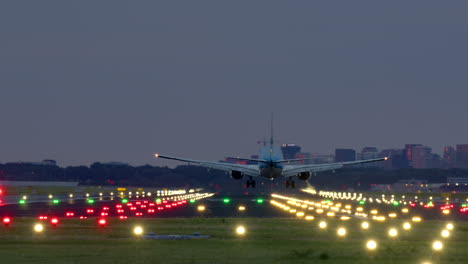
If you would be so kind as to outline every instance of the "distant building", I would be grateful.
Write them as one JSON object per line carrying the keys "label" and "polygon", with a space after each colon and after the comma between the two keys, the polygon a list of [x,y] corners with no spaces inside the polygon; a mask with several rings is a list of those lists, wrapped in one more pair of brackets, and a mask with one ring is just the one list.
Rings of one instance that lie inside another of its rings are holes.
{"label": "distant building", "polygon": [[406,157],[406,150],[404,149],[385,149],[380,152],[378,156],[380,158],[388,157],[390,158],[386,161],[382,162],[383,164],[384,169],[400,169],[409,168],[409,164]]}
{"label": "distant building", "polygon": [[424,145],[420,144],[405,144],[405,150],[406,160],[407,160],[410,167],[413,167],[413,159],[414,153],[413,155],[414,149],[414,148],[419,147]]}
{"label": "distant building", "polygon": [[306,160],[297,162],[297,164],[311,164],[311,160],[310,159],[314,157],[309,152],[305,153],[299,152],[301,153],[296,153],[295,158],[296,159],[308,159]]}
{"label": "distant building", "polygon": [[[378,158],[378,149],[375,147],[364,147],[361,152],[358,159],[366,160],[367,159],[374,159]],[[377,168],[382,167],[382,166],[381,162],[374,162],[370,163],[367,163],[359,165],[364,168]]]}
{"label": "distant building", "polygon": [[428,147],[420,145],[411,148],[411,167],[413,168],[420,169],[431,168],[432,166],[433,157],[432,152],[431,154],[432,149]]}
{"label": "distant building", "polygon": [[468,168],[468,144],[459,144],[457,145],[456,146],[456,159],[457,167],[460,168]]}
{"label": "distant building", "polygon": [[283,144],[281,147],[281,149],[283,156],[284,159],[295,159],[296,155],[301,152],[301,147],[297,145],[293,144]]}
{"label": "distant building", "polygon": [[452,168],[456,166],[456,150],[452,146],[448,146],[444,148],[443,158],[442,159],[444,168]]}
{"label": "distant building", "polygon": [[57,166],[57,162],[55,160],[47,159],[40,162],[32,162],[26,161],[10,162],[6,164],[17,164],[32,165],[36,165],[53,166]]}
{"label": "distant building", "polygon": [[335,161],[338,162],[355,161],[356,159],[356,153],[354,149],[335,149]]}

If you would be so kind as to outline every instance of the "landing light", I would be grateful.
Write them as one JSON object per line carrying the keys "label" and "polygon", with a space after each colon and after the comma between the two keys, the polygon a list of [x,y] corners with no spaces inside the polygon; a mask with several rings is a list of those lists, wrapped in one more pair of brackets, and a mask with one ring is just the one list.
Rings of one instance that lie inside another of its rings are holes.
{"label": "landing light", "polygon": [[158,158],[159,156],[160,155],[156,153],[155,155],[154,153],[155,158]]}

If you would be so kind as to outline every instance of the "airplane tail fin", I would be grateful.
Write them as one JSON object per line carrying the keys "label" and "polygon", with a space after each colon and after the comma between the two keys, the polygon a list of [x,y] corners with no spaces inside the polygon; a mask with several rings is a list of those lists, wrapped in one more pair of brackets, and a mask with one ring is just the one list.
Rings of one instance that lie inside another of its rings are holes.
{"label": "airplane tail fin", "polygon": [[271,128],[270,135],[270,159],[273,157],[271,157],[273,153],[274,140],[274,136],[273,131],[274,133],[273,120],[274,120],[273,117],[273,113],[271,113],[271,122],[270,126],[271,124],[270,130]]}

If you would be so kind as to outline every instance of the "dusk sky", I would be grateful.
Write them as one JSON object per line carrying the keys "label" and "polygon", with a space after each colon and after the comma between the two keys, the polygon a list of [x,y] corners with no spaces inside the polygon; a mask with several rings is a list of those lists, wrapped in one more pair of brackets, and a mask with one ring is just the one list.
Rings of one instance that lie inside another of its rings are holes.
{"label": "dusk sky", "polygon": [[0,6],[0,162],[57,160],[60,166],[88,164],[97,161],[118,161],[138,165],[165,165],[167,161],[155,160],[151,154],[156,153],[207,160],[220,160],[227,156],[249,156],[258,152],[257,141],[269,136],[269,115],[275,113],[275,132],[278,143],[298,143],[307,153],[333,153],[335,148],[402,148],[405,143],[424,143],[440,153],[444,146],[468,142],[468,1],[348,1],[112,1],[1,1]]}

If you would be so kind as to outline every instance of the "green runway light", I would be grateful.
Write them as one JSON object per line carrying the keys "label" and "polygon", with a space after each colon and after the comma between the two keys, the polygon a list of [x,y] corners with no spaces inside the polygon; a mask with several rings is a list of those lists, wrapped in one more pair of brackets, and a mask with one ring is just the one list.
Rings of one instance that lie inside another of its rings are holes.
{"label": "green runway light", "polygon": [[93,204],[94,202],[94,200],[92,199],[88,199],[87,202],[89,204]]}
{"label": "green runway light", "polygon": [[189,202],[193,204],[194,203],[197,201],[193,199],[190,199]]}
{"label": "green runway light", "polygon": [[162,202],[162,200],[158,198],[158,199],[155,200],[155,202],[160,203]]}
{"label": "green runway light", "polygon": [[128,203],[128,199],[125,199],[125,198],[120,201],[124,204]]}
{"label": "green runway light", "polygon": [[361,205],[364,205],[365,203],[365,201],[359,201],[360,206]]}
{"label": "green runway light", "polygon": [[53,202],[53,204],[58,204],[60,201],[57,199],[55,199],[51,202]]}
{"label": "green runway light", "polygon": [[467,204],[463,203],[465,204],[460,205],[463,207],[467,207]]}
{"label": "green runway light", "polygon": [[27,202],[25,200],[21,200],[20,199],[19,204],[25,204]]}
{"label": "green runway light", "polygon": [[326,203],[331,203],[331,200],[326,200]]}
{"label": "green runway light", "polygon": [[257,201],[258,204],[263,204],[264,200],[262,198],[258,198]]}
{"label": "green runway light", "polygon": [[398,201],[394,201],[393,204],[394,206],[398,206],[399,204],[399,202]]}
{"label": "green runway light", "polygon": [[230,203],[230,199],[228,198],[224,198],[223,201],[223,203],[227,204]]}

